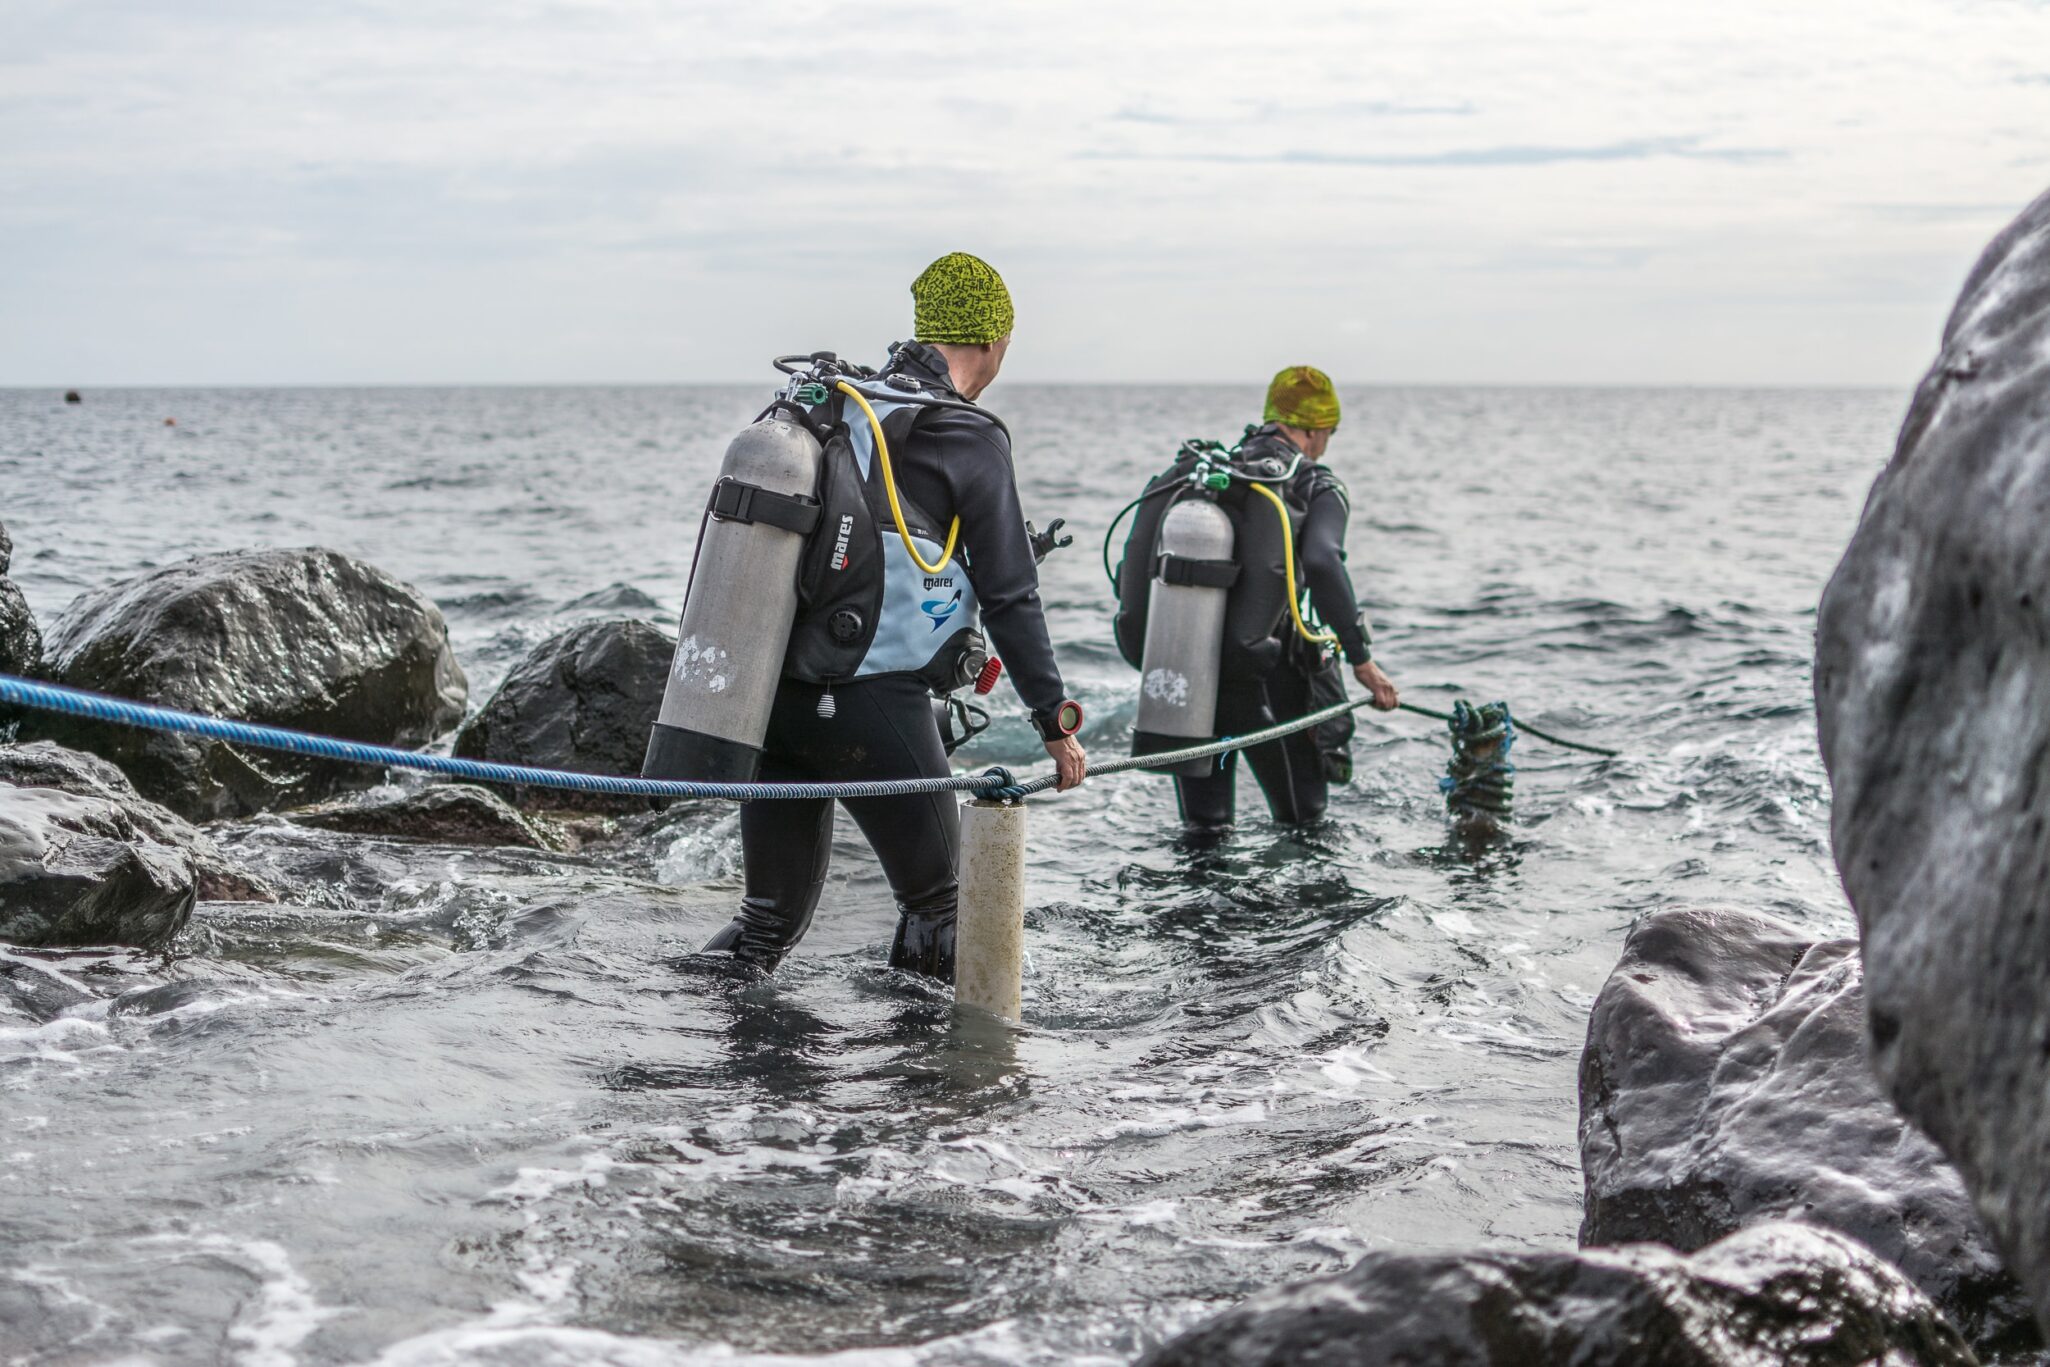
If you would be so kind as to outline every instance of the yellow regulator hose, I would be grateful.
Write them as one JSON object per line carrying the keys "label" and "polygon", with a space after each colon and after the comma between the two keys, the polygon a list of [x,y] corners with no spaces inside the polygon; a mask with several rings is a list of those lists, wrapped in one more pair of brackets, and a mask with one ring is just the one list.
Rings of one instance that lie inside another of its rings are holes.
{"label": "yellow regulator hose", "polygon": [[1286,505],[1278,495],[1264,484],[1252,482],[1248,485],[1272,503],[1281,519],[1284,549],[1284,566],[1289,606],[1296,628],[1304,639],[1315,644],[1338,645],[1338,639],[1333,632],[1313,633],[1306,623],[1302,614],[1296,575],[1293,530]]}
{"label": "yellow regulator hose", "polygon": [[927,574],[939,574],[954,557],[960,528],[959,516],[954,518],[937,564],[928,563],[920,554],[908,529],[899,498],[889,451],[880,422],[868,401],[860,392],[843,380],[837,383],[837,389],[854,399],[866,416],[872,432],[890,508],[905,549],[915,564]]}

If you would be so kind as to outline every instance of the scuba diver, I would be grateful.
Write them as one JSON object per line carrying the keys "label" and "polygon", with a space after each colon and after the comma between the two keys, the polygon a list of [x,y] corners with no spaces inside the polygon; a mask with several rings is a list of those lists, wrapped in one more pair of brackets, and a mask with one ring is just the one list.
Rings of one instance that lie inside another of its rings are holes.
{"label": "scuba diver", "polygon": [[[1311,366],[1294,366],[1277,373],[1268,390],[1262,424],[1248,427],[1235,449],[1200,441],[1185,443],[1174,464],[1146,485],[1114,584],[1121,598],[1114,629],[1121,654],[1143,673],[1143,695],[1134,753],[1157,753],[1197,743],[1201,738],[1244,733],[1282,723],[1344,700],[1345,688],[1334,646],[1379,711],[1398,707],[1398,689],[1371,659],[1368,631],[1344,562],[1350,496],[1322,459],[1340,420],[1340,403],[1328,376]],[[1352,717],[1347,715],[1245,751],[1275,821],[1315,822],[1327,807],[1329,783],[1350,781]],[[1221,832],[1234,820],[1237,750],[1218,760],[1171,766],[1184,828],[1193,835]],[[1206,710],[1214,689],[1214,708],[1187,725],[1149,733],[1149,701],[1180,707],[1194,694]],[[1314,631],[1295,595],[1304,590],[1325,631]],[[1184,618],[1180,604],[1208,597],[1210,606]]]}
{"label": "scuba diver", "polygon": [[[974,256],[956,252],[936,260],[914,281],[915,341],[895,344],[880,371],[821,352],[777,361],[793,378],[768,411],[731,446],[707,511],[667,692],[643,771],[649,777],[754,779],[779,784],[949,776],[946,695],[973,682],[983,691],[1006,671],[1055,763],[1063,792],[1086,777],[1080,706],[1067,698],[1039,600],[1037,562],[1058,541],[1058,522],[1037,533],[1023,517],[1007,428],[975,402],[1001,370],[1011,336],[1014,304],[998,272]],[[805,934],[821,896],[832,848],[832,799],[746,801],[740,812],[745,887],[738,916],[703,947],[773,970]],[[889,965],[942,979],[953,977],[959,817],[954,793],[842,799],[879,859],[900,910]]]}

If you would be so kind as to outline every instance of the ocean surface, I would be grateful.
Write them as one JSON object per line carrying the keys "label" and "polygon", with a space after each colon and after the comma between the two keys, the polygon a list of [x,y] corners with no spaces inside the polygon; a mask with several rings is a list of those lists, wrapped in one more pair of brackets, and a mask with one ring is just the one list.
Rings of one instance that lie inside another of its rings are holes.
{"label": "ocean surface", "polygon": [[[1449,835],[1436,786],[1449,751],[1436,723],[1363,713],[1356,779],[1313,830],[1274,827],[1245,778],[1237,832],[1220,849],[1183,849],[1165,780],[1121,775],[1033,805],[1024,1028],[953,1018],[945,994],[883,967],[894,911],[869,852],[844,820],[831,883],[810,937],[773,981],[737,982],[692,954],[738,897],[733,810],[700,805],[624,847],[569,857],[414,846],[258,822],[216,831],[231,850],[300,890],[286,906],[203,905],[172,956],[90,952],[55,961],[99,1000],[51,1023],[0,1022],[0,1364],[305,1364],[1118,1363],[1264,1284],[1341,1268],[1369,1249],[1570,1248],[1580,1216],[1575,1075],[1589,1008],[1634,918],[1670,905],[1725,902],[1837,934],[1852,926],[1827,853],[1828,793],[1814,744],[1809,665],[1814,609],[1908,398],[1892,391],[1350,389],[1330,460],[1353,490],[1350,555],[1384,665],[1413,702],[1505,699],[1538,726],[1623,750],[1614,762],[1519,741],[1518,820],[1508,839],[1475,848]],[[528,648],[575,620],[629,614],[673,626],[706,487],[726,440],[760,408],[765,387],[102,391],[69,408],[53,392],[0,391],[0,518],[16,541],[14,576],[47,626],[80,591],[203,551],[320,543],[413,582],[445,611],[477,707]],[[1012,425],[1028,515],[1067,518],[1079,541],[1044,567],[1051,630],[1099,754],[1121,751],[1136,680],[1114,652],[1098,544],[1109,518],[1186,435],[1234,436],[1259,405],[1256,387],[1001,387],[987,399]],[[1007,690],[994,728],[958,763],[1029,765],[1042,753]]]}

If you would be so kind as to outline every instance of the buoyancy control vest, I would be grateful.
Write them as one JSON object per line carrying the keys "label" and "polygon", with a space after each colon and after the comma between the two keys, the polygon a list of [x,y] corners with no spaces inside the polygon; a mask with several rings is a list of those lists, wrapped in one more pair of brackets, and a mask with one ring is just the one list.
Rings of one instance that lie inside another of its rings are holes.
{"label": "buoyancy control vest", "polygon": [[1288,538],[1298,535],[1307,516],[1312,483],[1300,477],[1301,455],[1272,427],[1250,426],[1238,447],[1227,448],[1213,441],[1185,441],[1172,464],[1149,481],[1139,498],[1122,560],[1112,579],[1119,603],[1113,626],[1120,653],[1134,668],[1142,665],[1153,587],[1160,556],[1161,525],[1170,507],[1187,497],[1211,498],[1232,522],[1236,574],[1229,586],[1225,672],[1265,675],[1283,656],[1279,629],[1286,611],[1284,533],[1270,503],[1251,489],[1252,482],[1264,483],[1281,498],[1289,517]]}
{"label": "buoyancy control vest", "polygon": [[979,628],[979,605],[965,569],[966,550],[951,551],[951,533],[898,485],[895,496],[904,521],[901,534],[890,504],[889,482],[868,416],[872,411],[888,448],[899,453],[910,448],[918,422],[933,410],[932,397],[965,406],[955,395],[941,393],[896,399],[881,397],[891,390],[891,372],[884,371],[877,384],[867,384],[868,411],[838,391],[810,413],[825,433],[818,490],[822,516],[800,568],[797,613],[783,667],[783,676],[823,685],[888,674],[911,674],[939,694],[971,683],[987,654]]}
{"label": "buoyancy control vest", "polygon": [[948,692],[972,680],[986,658],[976,600],[953,530],[943,531],[891,478],[886,448],[907,446],[921,415],[935,408],[960,409],[998,421],[937,382],[848,364],[829,353],[778,358],[777,365],[793,378],[773,404],[731,443],[707,504],[665,694],[642,770],[650,778],[746,782],[756,773],[777,682],[788,677],[825,685],[887,674],[911,674],[935,692]]}

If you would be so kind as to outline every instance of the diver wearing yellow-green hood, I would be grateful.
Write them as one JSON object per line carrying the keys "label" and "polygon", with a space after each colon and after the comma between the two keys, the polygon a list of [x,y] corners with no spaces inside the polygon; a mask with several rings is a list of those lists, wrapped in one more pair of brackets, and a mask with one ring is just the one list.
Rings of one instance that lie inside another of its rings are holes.
{"label": "diver wearing yellow-green hood", "polygon": [[[827,431],[816,534],[808,544],[804,587],[760,746],[759,778],[767,783],[828,782],[943,777],[952,771],[933,699],[974,681],[992,647],[1057,767],[1059,788],[1070,789],[1086,777],[1080,707],[1069,699],[1052,648],[1038,591],[1037,561],[1051,539],[1032,531],[1021,510],[1007,428],[976,401],[997,376],[1009,346],[1014,307],[1003,279],[980,258],[955,252],[931,263],[912,286],[916,340],[895,344],[882,368],[804,402],[807,423]],[[831,852],[835,804],[826,798],[747,802],[739,811],[745,889],[737,917],[704,947],[772,970],[803,936],[821,899]],[[952,794],[915,794],[842,800],[877,855],[900,911],[890,966],[945,979],[952,977],[957,900],[958,808]]]}
{"label": "diver wearing yellow-green hood", "polygon": [[[1300,364],[1278,372],[1268,388],[1262,423],[1248,426],[1238,446],[1227,450],[1215,443],[1186,443],[1174,464],[1146,485],[1116,580],[1121,600],[1115,626],[1120,653],[1143,672],[1142,687],[1155,693],[1156,674],[1169,683],[1167,702],[1178,703],[1190,679],[1210,675],[1216,684],[1211,735],[1241,734],[1300,717],[1344,699],[1345,685],[1338,654],[1381,711],[1398,706],[1398,690],[1371,658],[1368,633],[1344,559],[1350,499],[1343,482],[1322,462],[1342,414],[1331,378],[1315,367]],[[1276,821],[1315,821],[1327,807],[1329,783],[1350,781],[1350,716],[1245,752]],[[1221,645],[1195,668],[1161,670],[1148,663],[1148,617],[1157,584],[1223,594]],[[1235,751],[1205,773],[1174,772],[1182,815],[1191,830],[1222,829],[1234,819]],[[1205,501],[1224,513],[1229,560],[1180,559],[1162,541],[1162,525],[1172,507]],[[1148,708],[1142,703],[1138,753],[1176,748],[1188,741],[1144,735]]]}

